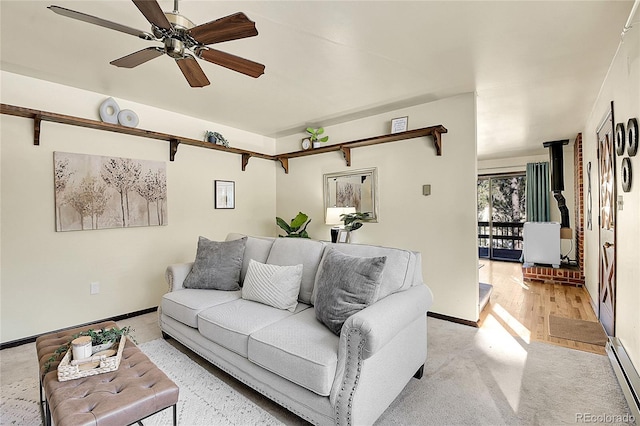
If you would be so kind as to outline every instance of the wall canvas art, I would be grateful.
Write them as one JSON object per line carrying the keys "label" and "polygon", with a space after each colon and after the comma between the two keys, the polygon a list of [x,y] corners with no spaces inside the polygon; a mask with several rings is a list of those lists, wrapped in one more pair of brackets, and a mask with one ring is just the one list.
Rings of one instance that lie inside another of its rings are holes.
{"label": "wall canvas art", "polygon": [[54,169],[56,224],[56,231],[92,230],[99,229],[168,225],[167,208],[166,163],[151,161],[58,152],[54,152]]}

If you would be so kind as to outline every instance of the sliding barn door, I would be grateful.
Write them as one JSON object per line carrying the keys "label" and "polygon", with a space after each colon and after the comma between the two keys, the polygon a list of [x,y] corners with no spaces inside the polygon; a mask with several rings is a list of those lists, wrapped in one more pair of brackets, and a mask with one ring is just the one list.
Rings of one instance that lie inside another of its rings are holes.
{"label": "sliding barn door", "polygon": [[599,319],[608,335],[615,336],[616,274],[616,249],[615,244],[616,234],[615,230],[616,214],[616,192],[613,106],[612,104],[609,113],[597,132],[598,142],[599,176],[599,282]]}

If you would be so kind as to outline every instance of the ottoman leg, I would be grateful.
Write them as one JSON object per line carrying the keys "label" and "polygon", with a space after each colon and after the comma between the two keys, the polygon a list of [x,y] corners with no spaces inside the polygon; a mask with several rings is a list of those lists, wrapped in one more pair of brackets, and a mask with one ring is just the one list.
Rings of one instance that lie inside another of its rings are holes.
{"label": "ottoman leg", "polygon": [[50,408],[46,399],[44,403],[45,405],[45,418],[44,425],[46,426],[50,426],[52,425]]}
{"label": "ottoman leg", "polygon": [[45,419],[44,409],[43,390],[43,385],[41,379],[41,377],[39,377],[39,396],[40,394],[39,404],[40,412],[43,423],[44,425]]}

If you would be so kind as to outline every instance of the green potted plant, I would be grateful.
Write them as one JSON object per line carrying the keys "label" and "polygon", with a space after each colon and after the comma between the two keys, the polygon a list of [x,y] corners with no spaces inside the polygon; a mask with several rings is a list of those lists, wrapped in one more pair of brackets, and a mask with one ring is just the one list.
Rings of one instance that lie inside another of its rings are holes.
{"label": "green potted plant", "polygon": [[362,227],[364,223],[373,220],[372,213],[368,212],[357,212],[353,213],[342,214],[340,217],[344,224],[344,229],[350,232],[358,229]]}
{"label": "green potted plant", "polygon": [[293,218],[289,224],[281,218],[276,216],[276,222],[279,227],[284,230],[287,234],[286,236],[280,235],[280,237],[299,238],[310,238],[306,230],[307,227],[311,221],[305,213],[299,212],[294,219]]}
{"label": "green potted plant", "polygon": [[208,129],[205,133],[205,141],[210,143],[223,145],[225,147],[229,147],[229,143],[220,133],[216,132],[208,131]]}
{"label": "green potted plant", "polygon": [[324,132],[324,128],[321,127],[316,129],[309,127],[305,130],[310,136],[310,141],[312,144],[314,148],[318,148],[322,142],[327,142],[329,138],[328,136],[320,137]]}
{"label": "green potted plant", "polygon": [[[133,331],[129,325],[122,328],[118,328],[114,327],[110,329],[106,329],[96,330],[90,329],[73,335],[66,344],[61,345],[45,363],[45,373],[49,371],[52,363],[56,361],[68,351],[71,346],[71,342],[75,339],[82,336],[90,336],[92,341],[92,352],[94,353],[112,346],[124,336],[130,336],[130,333]],[[135,342],[136,339],[130,338]],[[99,349],[95,347],[100,346]]]}

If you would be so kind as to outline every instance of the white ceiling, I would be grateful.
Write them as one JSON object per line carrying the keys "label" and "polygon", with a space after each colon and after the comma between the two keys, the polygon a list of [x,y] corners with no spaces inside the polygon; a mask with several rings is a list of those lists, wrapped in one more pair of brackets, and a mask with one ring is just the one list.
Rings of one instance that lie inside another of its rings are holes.
{"label": "white ceiling", "polygon": [[[473,91],[478,93],[478,155],[480,159],[541,153],[544,140],[571,139],[583,129],[620,40],[620,35],[634,1],[298,1],[180,1],[180,12],[198,25],[241,10],[257,23],[258,37],[217,44],[215,48],[265,64],[265,74],[256,80],[201,60],[201,66],[213,84],[201,89],[190,88],[171,58],[163,56],[132,69],[115,68],[109,61],[157,43],[145,41],[132,36],[57,15],[46,8],[51,3],[149,32],[149,24],[131,1],[23,1],[1,0],[1,68],[7,71],[106,94],[275,137],[302,132],[307,125],[325,125]],[[165,12],[173,9],[173,0],[158,1]]]}

